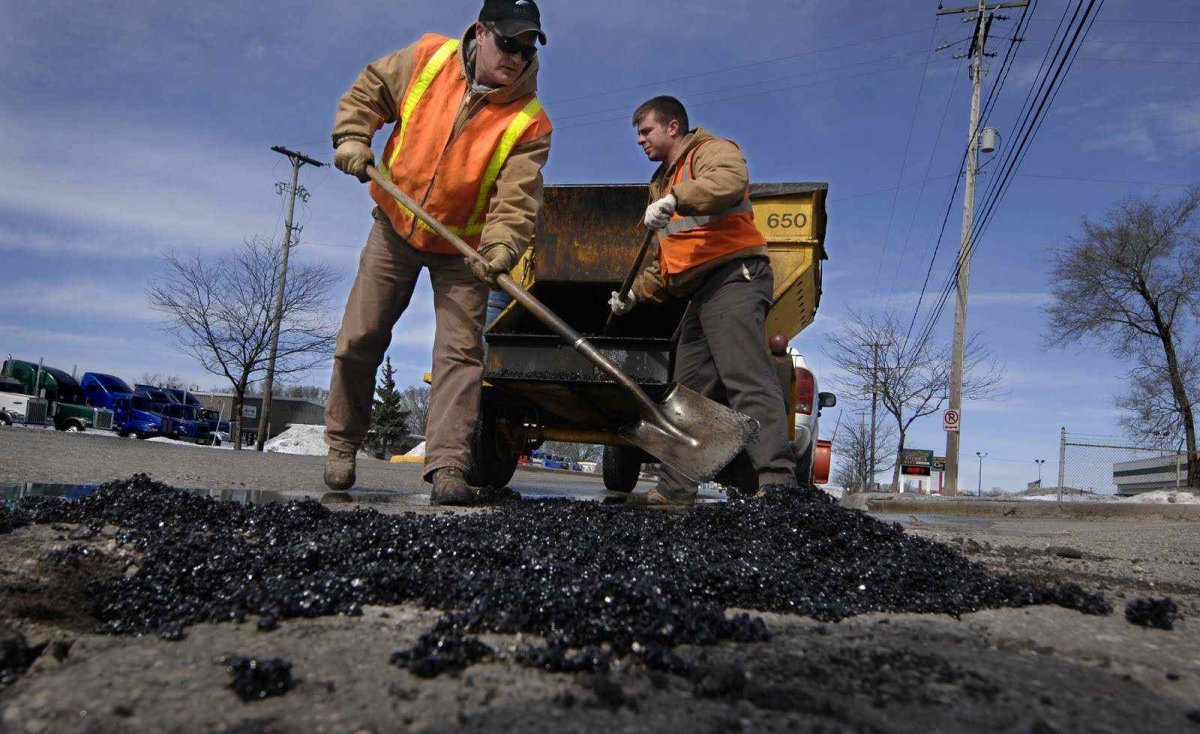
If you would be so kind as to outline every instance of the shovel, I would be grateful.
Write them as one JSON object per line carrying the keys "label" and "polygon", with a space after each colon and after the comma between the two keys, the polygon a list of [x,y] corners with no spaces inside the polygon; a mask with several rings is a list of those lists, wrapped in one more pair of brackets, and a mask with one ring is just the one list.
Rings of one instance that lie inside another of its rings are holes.
{"label": "shovel", "polygon": [[[620,436],[695,481],[706,481],[712,478],[757,437],[759,426],[755,420],[711,400],[680,384],[673,384],[657,404],[628,376],[621,371],[579,333],[503,272],[496,277],[497,285],[584,357],[606,373],[631,395],[637,404],[640,420],[618,430]],[[366,170],[369,178],[457,249],[464,257],[483,262],[482,256],[430,215],[370,165]]]}
{"label": "shovel", "polygon": [[[647,228],[643,241],[633,265],[618,292],[622,301],[627,296],[637,275],[640,270],[650,245],[656,234],[655,230]],[[616,314],[610,311],[601,334],[607,334],[614,322]]]}

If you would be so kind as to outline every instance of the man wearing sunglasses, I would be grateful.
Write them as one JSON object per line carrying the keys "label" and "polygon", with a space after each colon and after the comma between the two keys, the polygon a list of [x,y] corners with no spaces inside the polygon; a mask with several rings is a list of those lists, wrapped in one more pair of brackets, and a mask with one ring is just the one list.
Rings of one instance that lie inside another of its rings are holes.
{"label": "man wearing sunglasses", "polygon": [[386,177],[487,258],[487,263],[467,263],[452,247],[373,182],[370,187],[375,222],[363,250],[338,337],[326,417],[328,453],[324,478],[331,491],[345,491],[355,484],[355,454],[364,441],[370,422],[376,372],[390,343],[392,328],[408,305],[422,268],[430,269],[435,326],[424,475],[433,485],[432,504],[468,505],[480,502],[480,492],[465,481],[472,435],[479,410],[483,351],[481,338],[488,292],[497,274],[508,271],[532,237],[542,201],[542,169],[549,155],[551,124],[536,97],[537,43],[547,43],[534,0],[485,0],[478,19],[457,40],[433,34],[368,65],[340,101],[333,129],[336,168],[366,183],[366,167],[376,164],[371,139],[384,124],[395,123],[377,168]]}

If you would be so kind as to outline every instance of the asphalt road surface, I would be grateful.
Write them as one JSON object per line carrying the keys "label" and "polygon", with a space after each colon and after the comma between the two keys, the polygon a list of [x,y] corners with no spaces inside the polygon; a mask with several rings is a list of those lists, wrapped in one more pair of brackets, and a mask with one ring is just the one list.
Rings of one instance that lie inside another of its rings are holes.
{"label": "asphalt road surface", "polygon": [[[686,731],[1037,732],[1200,732],[1200,521],[1039,519],[927,513],[881,515],[912,533],[946,544],[990,569],[1042,582],[1072,582],[1106,595],[1117,611],[1095,617],[1052,606],[984,611],[961,616],[872,613],[829,625],[796,615],[762,614],[773,635],[771,642],[685,646],[678,653],[705,674],[691,678],[623,665],[606,676],[546,673],[516,664],[509,653],[523,643],[521,636],[484,635],[499,657],[458,675],[425,680],[387,663],[389,650],[413,645],[441,613],[415,605],[366,607],[361,616],[287,620],[267,635],[254,622],[194,625],[182,641],[97,635],[85,611],[87,574],[67,573],[47,555],[77,543],[89,557],[137,563],[111,526],[91,537],[68,526],[37,525],[0,536],[0,650],[19,633],[29,645],[47,645],[28,670],[0,687],[0,732],[214,731],[236,732],[535,731]],[[206,488],[229,499],[276,499],[321,494],[321,458],[223,451],[39,431],[0,429],[0,486],[39,482],[90,484],[144,472],[178,487]],[[213,656],[227,652],[287,658],[296,667],[296,689],[282,697],[244,704],[227,688],[228,676]],[[363,460],[357,506],[392,511],[430,510],[418,466]],[[606,497],[599,478],[520,470],[513,484],[526,496]],[[1166,595],[1178,602],[1182,617],[1172,632],[1135,626],[1122,615],[1128,599]]]}

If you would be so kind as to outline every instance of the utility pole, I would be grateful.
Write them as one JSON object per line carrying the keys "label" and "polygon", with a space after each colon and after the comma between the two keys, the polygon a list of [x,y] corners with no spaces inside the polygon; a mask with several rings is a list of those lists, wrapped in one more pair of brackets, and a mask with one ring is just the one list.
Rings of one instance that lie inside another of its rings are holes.
{"label": "utility pole", "polygon": [[978,457],[979,465],[977,484],[977,497],[981,497],[981,488],[982,466],[982,459],[988,455],[988,452],[978,452],[977,450],[976,455]]}
{"label": "utility pole", "polygon": [[276,189],[279,194],[289,193],[289,201],[285,229],[285,236],[274,312],[267,370],[263,385],[262,400],[255,450],[262,452],[269,427],[269,413],[271,408],[273,384],[281,325],[288,263],[293,232],[298,232],[299,227],[293,227],[294,206],[297,196],[306,202],[309,196],[308,191],[298,185],[298,176],[300,168],[306,164],[321,168],[326,164],[281,146],[273,146],[271,150],[289,158],[292,165],[292,180],[290,186],[282,183],[276,183]]}
{"label": "utility pole", "polygon": [[[975,28],[971,45],[966,55],[971,61],[970,74],[972,86],[962,234],[958,259],[956,305],[949,402],[949,409],[962,414],[962,387],[971,240],[973,224],[978,168],[980,108],[983,68],[987,40],[995,9],[1020,8],[1028,5],[1028,0],[988,4],[985,0],[979,0],[977,4],[953,9],[939,9],[936,15],[944,15],[974,13],[963,22],[974,22]],[[961,416],[957,431],[948,431],[946,435],[946,465],[944,494],[952,496],[958,494],[959,451],[962,432]]]}
{"label": "utility pole", "polygon": [[875,487],[876,457],[877,412],[878,398],[878,372],[879,350],[888,344],[876,342],[870,345],[873,350],[871,398],[871,426],[869,460],[870,484],[873,491]]}

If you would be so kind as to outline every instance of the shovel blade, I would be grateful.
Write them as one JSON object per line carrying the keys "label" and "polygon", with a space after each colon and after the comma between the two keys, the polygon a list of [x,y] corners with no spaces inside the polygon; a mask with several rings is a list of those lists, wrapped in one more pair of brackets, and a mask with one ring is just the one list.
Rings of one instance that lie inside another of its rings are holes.
{"label": "shovel blade", "polygon": [[[759,425],[755,420],[705,397],[683,385],[675,384],[658,404],[662,416],[644,415],[640,421],[620,429],[620,434],[638,447],[697,482],[709,481],[738,454],[757,438]],[[663,419],[670,425],[660,425]]]}

